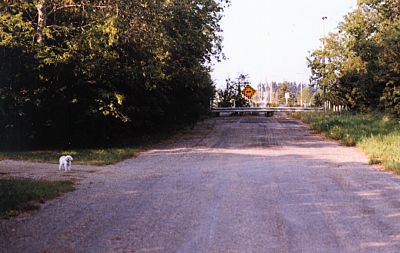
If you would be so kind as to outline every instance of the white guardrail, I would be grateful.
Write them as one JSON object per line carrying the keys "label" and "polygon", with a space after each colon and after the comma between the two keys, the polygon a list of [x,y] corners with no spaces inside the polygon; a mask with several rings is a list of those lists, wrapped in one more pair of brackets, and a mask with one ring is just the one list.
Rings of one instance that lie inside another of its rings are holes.
{"label": "white guardrail", "polygon": [[324,111],[323,107],[306,107],[308,108],[302,107],[215,107],[211,108],[211,111],[216,113],[227,112],[225,113],[246,112],[252,113],[255,112],[263,113],[270,112],[294,112],[315,111]]}

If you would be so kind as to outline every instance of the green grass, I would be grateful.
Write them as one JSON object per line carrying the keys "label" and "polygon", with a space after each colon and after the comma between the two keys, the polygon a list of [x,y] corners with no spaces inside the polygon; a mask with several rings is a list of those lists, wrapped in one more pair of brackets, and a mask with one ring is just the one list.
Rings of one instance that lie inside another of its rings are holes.
{"label": "green grass", "polygon": [[122,146],[120,146],[109,148],[83,148],[79,149],[57,150],[50,149],[17,151],[13,150],[0,150],[0,160],[17,160],[37,162],[43,162],[58,163],[58,160],[61,155],[73,155],[73,164],[99,165],[97,166],[114,164],[123,160],[137,156],[141,150],[145,149],[150,146],[158,143],[169,138],[175,134],[185,129],[192,129],[195,124],[187,124],[185,125],[179,124],[155,133],[141,135],[139,136],[120,139],[114,143]]}
{"label": "green grass", "polygon": [[24,160],[38,162],[47,162],[58,163],[59,156],[68,154],[73,156],[74,160],[74,164],[106,165],[108,164],[112,164],[137,155],[140,149],[137,148],[111,148],[107,149],[87,149],[65,150],[50,150],[28,151],[0,151],[0,160]]}
{"label": "green grass", "polygon": [[40,181],[28,179],[0,179],[0,218],[15,216],[22,212],[34,210],[38,208],[38,204],[42,203],[46,200],[52,199],[64,193],[74,190],[73,183],[69,181]]}
{"label": "green grass", "polygon": [[310,127],[323,133],[328,137],[337,140],[343,145],[360,147],[368,155],[371,164],[381,164],[387,168],[400,174],[400,127],[397,122],[386,117],[380,117],[373,115],[367,115],[361,114],[357,115],[347,114],[338,114],[330,113],[326,114],[320,113],[303,113],[294,115],[298,118],[310,125]]}

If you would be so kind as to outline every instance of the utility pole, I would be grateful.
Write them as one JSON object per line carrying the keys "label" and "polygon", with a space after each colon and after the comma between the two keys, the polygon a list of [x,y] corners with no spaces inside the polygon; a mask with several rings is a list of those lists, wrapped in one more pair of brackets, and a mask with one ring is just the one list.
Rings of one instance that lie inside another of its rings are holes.
{"label": "utility pole", "polygon": [[[325,17],[322,17],[323,25],[323,69],[322,78],[324,81],[326,69],[326,63],[325,42],[325,21],[327,20],[327,16],[323,16]],[[327,86],[323,85],[323,104],[324,112],[328,111],[327,110],[326,101],[326,87]]]}
{"label": "utility pole", "polygon": [[272,95],[273,97],[273,89],[272,82],[270,82],[270,106],[272,106],[273,100]]}
{"label": "utility pole", "polygon": [[[300,82],[300,107],[303,107],[303,82]],[[298,75],[303,75],[303,73],[295,73]]]}
{"label": "utility pole", "polygon": [[301,86],[300,99],[301,105],[299,106],[303,107],[303,84],[301,81],[300,86]]}

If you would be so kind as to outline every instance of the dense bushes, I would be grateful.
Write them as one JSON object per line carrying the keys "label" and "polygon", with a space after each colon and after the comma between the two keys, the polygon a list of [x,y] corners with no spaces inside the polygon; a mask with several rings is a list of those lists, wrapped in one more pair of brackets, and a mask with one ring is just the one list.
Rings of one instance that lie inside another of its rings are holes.
{"label": "dense bushes", "polygon": [[343,105],[355,111],[369,112],[374,111],[389,113],[396,117],[400,117],[400,0],[359,0],[357,8],[345,16],[343,21],[338,28],[338,32],[332,33],[323,39],[323,47],[313,51],[308,59],[312,74],[311,81],[313,85],[326,90],[326,98],[332,105]]}
{"label": "dense bushes", "polygon": [[75,146],[108,145],[120,137],[129,138],[193,121],[207,111],[214,89],[209,73],[209,63],[212,57],[219,57],[221,46],[219,21],[225,2],[204,0],[188,1],[75,1],[71,4],[61,0],[53,1],[42,0],[34,1],[11,0],[0,3],[0,147],[41,146]]}

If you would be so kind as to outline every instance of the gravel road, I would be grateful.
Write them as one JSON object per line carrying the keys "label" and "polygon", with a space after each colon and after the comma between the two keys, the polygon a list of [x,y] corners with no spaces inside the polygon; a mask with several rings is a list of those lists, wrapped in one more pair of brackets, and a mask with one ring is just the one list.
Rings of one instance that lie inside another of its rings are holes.
{"label": "gravel road", "polygon": [[381,252],[400,252],[400,177],[368,165],[368,159],[356,148],[344,147],[315,135],[301,123],[293,119],[257,117],[213,118],[197,125],[194,129],[181,134],[143,153],[139,157],[90,173],[80,181],[77,190],[45,204],[41,209],[31,215],[0,221],[0,252],[246,252]]}

